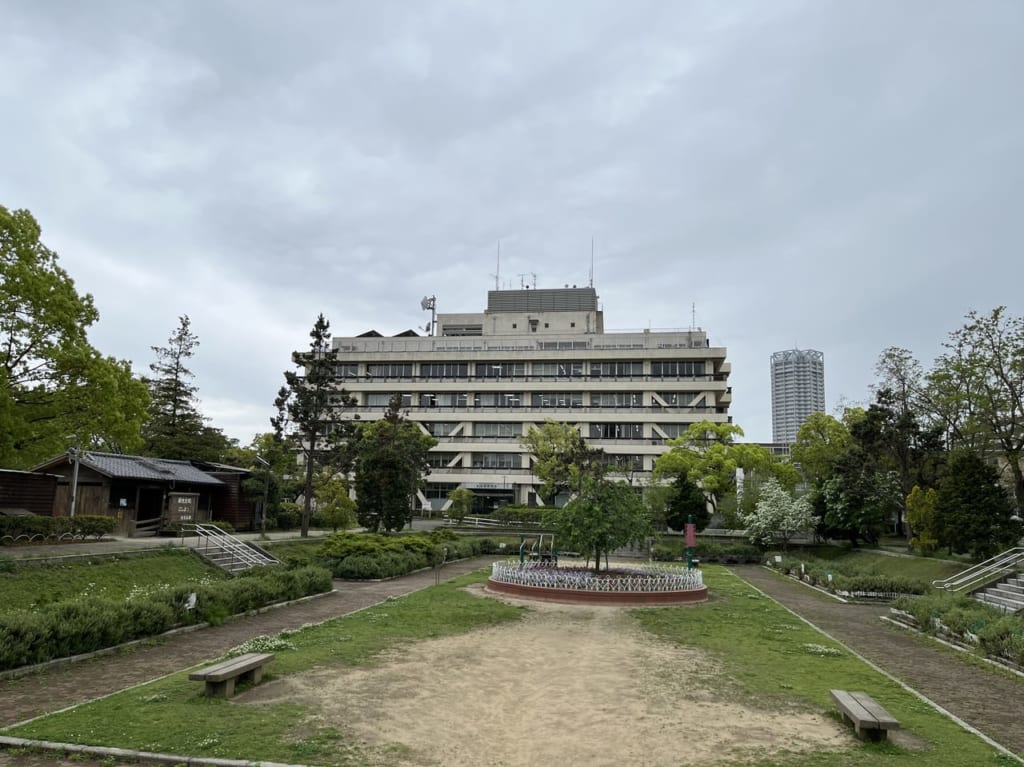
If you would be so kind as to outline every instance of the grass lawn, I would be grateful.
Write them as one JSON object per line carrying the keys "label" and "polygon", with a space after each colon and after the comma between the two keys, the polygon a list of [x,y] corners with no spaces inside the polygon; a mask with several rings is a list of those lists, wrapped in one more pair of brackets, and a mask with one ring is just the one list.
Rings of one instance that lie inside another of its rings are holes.
{"label": "grass lawn", "polygon": [[894,576],[898,575],[928,581],[947,578],[967,568],[967,564],[920,556],[889,556],[873,552],[834,546],[793,547],[788,553],[789,556],[799,558],[799,552],[803,550],[809,555],[817,559],[835,562],[846,572],[869,573]]}
{"label": "grass lawn", "polygon": [[169,585],[224,579],[228,576],[205,563],[194,554],[178,549],[165,549],[142,556],[121,558],[113,557],[57,564],[14,564],[11,572],[0,572],[0,611],[31,609],[42,604],[85,597],[100,597],[116,600]]}
{"label": "grass lawn", "polygon": [[[954,767],[1015,764],[820,635],[723,568],[707,566],[704,574],[713,599],[701,606],[630,611],[630,616],[642,629],[668,641],[703,649],[716,660],[717,669],[699,682],[724,699],[760,709],[831,712],[828,688],[865,690],[883,704],[921,744],[915,751],[888,744],[861,744],[851,739],[848,750],[714,764],[768,767],[867,767],[884,766]],[[289,702],[247,706],[201,696],[201,687],[182,673],[20,727],[7,734],[56,741],[113,746],[191,755],[325,765],[387,765],[390,747],[397,756],[402,746],[360,744],[336,727],[324,725],[309,707]],[[279,651],[269,676],[279,677],[319,667],[373,666],[382,651],[406,643],[481,629],[520,619],[526,609],[468,594],[459,587],[485,579],[479,572],[289,636],[295,648]],[[680,690],[680,698],[662,705],[698,706]],[[572,754],[571,729],[566,732],[566,754]]]}

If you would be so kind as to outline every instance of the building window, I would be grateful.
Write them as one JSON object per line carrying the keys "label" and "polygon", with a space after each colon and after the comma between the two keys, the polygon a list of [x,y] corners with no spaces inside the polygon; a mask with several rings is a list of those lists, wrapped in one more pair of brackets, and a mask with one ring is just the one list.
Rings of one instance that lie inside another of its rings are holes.
{"label": "building window", "polygon": [[641,407],[643,399],[641,392],[592,392],[590,402],[592,407],[615,407],[630,408]]}
{"label": "building window", "polygon": [[557,362],[554,361],[550,362],[537,362],[533,363],[533,376],[558,377],[581,377],[584,373],[584,363],[567,361]]}
{"label": "building window", "polygon": [[463,378],[467,377],[469,368],[468,363],[462,362],[440,362],[436,363],[421,363],[420,368],[421,376],[425,378]]}
{"label": "building window", "polygon": [[474,394],[474,407],[520,407],[522,404],[522,396],[520,393],[498,392],[482,392]]}
{"label": "building window", "polygon": [[639,361],[610,361],[606,362],[595,362],[591,364],[591,370],[590,375],[593,377],[630,377],[643,375],[643,363]]}
{"label": "building window", "polygon": [[498,469],[517,469],[521,467],[522,456],[517,453],[478,453],[473,455],[473,468]]}
{"label": "building window", "polygon": [[692,407],[704,404],[704,395],[690,392],[658,392],[657,396],[661,398],[669,407]]}
{"label": "building window", "polygon": [[582,407],[582,392],[534,392],[531,398],[531,405],[535,408],[567,408]]}
{"label": "building window", "polygon": [[367,365],[367,376],[372,377],[395,378],[411,378],[413,367],[411,363],[373,363]]}
{"label": "building window", "polygon": [[642,425],[638,423],[590,423],[589,434],[591,439],[638,439],[642,438]]}
{"label": "building window", "polygon": [[489,362],[487,363],[476,363],[475,373],[476,377],[486,378],[495,377],[513,377],[525,375],[525,362]]}
{"label": "building window", "polygon": [[522,433],[522,426],[518,423],[474,423],[473,428],[474,436],[479,437],[519,437]]}
{"label": "building window", "polygon": [[335,378],[339,379],[354,378],[358,376],[358,363],[346,363],[344,364],[339,364],[335,366]]}
{"label": "building window", "polygon": [[446,468],[456,459],[459,453],[455,452],[428,452],[426,462],[432,468]]}
{"label": "building window", "polygon": [[661,377],[688,377],[701,376],[705,375],[705,361],[675,361],[655,361],[651,363],[651,372],[652,376]]}
{"label": "building window", "polygon": [[432,436],[437,437],[447,437],[457,428],[459,422],[424,422],[423,425]]}

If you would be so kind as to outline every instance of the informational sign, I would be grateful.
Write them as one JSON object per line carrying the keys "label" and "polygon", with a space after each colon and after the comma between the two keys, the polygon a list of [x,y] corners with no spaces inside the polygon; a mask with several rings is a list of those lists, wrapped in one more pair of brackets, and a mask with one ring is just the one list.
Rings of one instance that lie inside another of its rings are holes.
{"label": "informational sign", "polygon": [[191,523],[196,521],[198,506],[199,494],[193,493],[170,493],[168,496],[168,520],[170,524],[179,523]]}

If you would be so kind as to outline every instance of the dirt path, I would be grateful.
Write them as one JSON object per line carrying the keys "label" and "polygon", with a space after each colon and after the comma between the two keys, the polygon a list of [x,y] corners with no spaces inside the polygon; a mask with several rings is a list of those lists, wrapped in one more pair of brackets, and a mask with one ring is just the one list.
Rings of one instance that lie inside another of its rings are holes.
{"label": "dirt path", "polygon": [[[275,634],[284,629],[327,620],[376,604],[391,596],[406,594],[435,584],[435,572],[428,571],[381,583],[335,582],[336,591],[330,595],[279,608],[214,627],[171,635],[155,645],[137,645],[133,651],[99,656],[86,661],[58,665],[39,673],[0,681],[0,728],[77,704],[193,666],[215,657],[254,636]],[[440,573],[445,580],[485,567],[492,561],[491,557],[457,562],[445,566]]]}
{"label": "dirt path", "polygon": [[906,631],[894,627],[880,620],[880,616],[889,614],[888,605],[843,604],[781,575],[759,566],[733,567],[738,575],[889,673],[1015,753],[1024,754],[1024,680],[958,660],[948,650]]}

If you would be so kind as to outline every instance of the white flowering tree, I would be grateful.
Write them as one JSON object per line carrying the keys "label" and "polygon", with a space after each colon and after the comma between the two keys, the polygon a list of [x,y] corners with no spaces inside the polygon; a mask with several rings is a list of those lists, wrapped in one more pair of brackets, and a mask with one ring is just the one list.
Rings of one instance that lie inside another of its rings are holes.
{"label": "white flowering tree", "polygon": [[784,550],[792,537],[813,528],[814,516],[811,506],[806,497],[794,498],[773,478],[768,478],[762,486],[759,499],[753,512],[743,517],[743,522],[747,530],[751,542],[766,546],[779,546]]}

